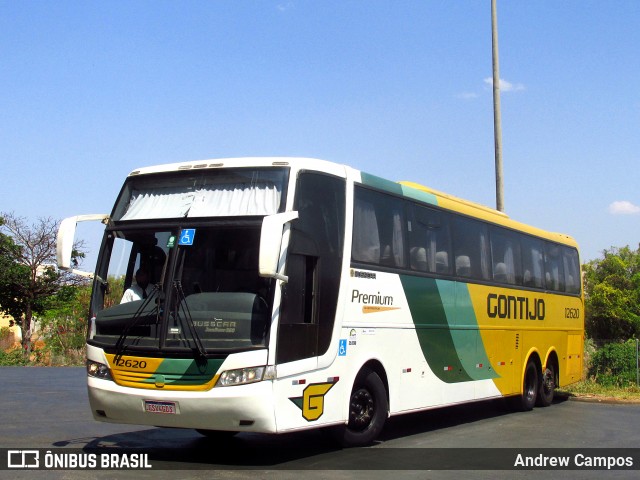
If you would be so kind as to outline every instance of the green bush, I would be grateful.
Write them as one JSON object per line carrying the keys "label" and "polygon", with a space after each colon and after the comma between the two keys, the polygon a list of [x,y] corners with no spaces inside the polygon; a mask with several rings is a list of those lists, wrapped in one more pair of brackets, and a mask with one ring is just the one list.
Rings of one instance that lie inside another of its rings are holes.
{"label": "green bush", "polygon": [[589,372],[589,376],[601,385],[622,387],[630,385],[635,385],[637,372],[636,361],[637,357],[636,350],[636,340],[630,339],[623,343],[608,343],[591,354]]}
{"label": "green bush", "polygon": [[24,366],[30,363],[25,359],[23,354],[20,349],[15,349],[7,352],[0,350],[0,366]]}

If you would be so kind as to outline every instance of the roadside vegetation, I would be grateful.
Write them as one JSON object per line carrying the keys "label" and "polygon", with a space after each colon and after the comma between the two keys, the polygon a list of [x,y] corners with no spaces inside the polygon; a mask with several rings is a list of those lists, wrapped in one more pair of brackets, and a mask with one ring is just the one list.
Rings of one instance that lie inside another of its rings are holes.
{"label": "roadside vegetation", "polygon": [[584,381],[568,386],[562,391],[575,396],[590,396],[640,400],[640,388],[638,384],[638,340],[640,336],[640,248],[633,250],[627,246],[603,251],[603,257],[583,265],[585,296],[585,322]]}
{"label": "roadside vegetation", "polygon": [[603,401],[612,399],[615,400],[625,400],[640,401],[640,388],[636,385],[631,385],[624,387],[608,386],[602,385],[592,380],[585,380],[558,390],[558,394],[565,394],[571,397],[592,398]]}
{"label": "roadside vegetation", "polygon": [[638,383],[636,361],[638,343],[633,339],[622,342],[607,342],[600,347],[596,347],[594,340],[588,339],[585,343],[585,372],[582,381],[559,390],[560,394],[577,397],[583,397],[599,399],[631,400],[640,401],[640,387]]}

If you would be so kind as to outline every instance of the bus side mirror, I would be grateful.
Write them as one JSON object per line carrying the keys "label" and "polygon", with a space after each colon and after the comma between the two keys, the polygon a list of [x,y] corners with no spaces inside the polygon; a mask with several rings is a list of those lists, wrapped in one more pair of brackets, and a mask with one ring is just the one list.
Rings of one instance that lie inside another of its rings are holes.
{"label": "bus side mirror", "polygon": [[278,272],[278,267],[282,245],[283,233],[283,229],[285,225],[298,217],[298,211],[292,211],[266,216],[264,217],[261,231],[259,257],[259,273],[261,277],[275,278],[287,282],[289,277]]}
{"label": "bus side mirror", "polygon": [[70,217],[63,220],[60,225],[58,230],[56,252],[58,267],[62,270],[69,271],[75,274],[87,277],[93,277],[93,273],[72,269],[71,263],[73,247],[75,236],[77,223],[85,221],[100,221],[107,224],[109,216],[105,214],[94,214],[92,215],[82,215]]}

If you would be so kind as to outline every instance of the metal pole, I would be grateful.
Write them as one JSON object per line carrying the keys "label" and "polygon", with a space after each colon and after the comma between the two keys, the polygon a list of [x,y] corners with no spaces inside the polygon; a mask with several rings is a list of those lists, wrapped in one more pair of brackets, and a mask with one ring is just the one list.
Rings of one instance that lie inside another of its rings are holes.
{"label": "metal pole", "polygon": [[504,189],[502,172],[503,168],[502,163],[501,119],[500,112],[499,64],[498,51],[497,12],[496,0],[491,0],[492,36],[493,84],[494,124],[495,162],[496,188],[496,209],[500,211],[504,211]]}
{"label": "metal pole", "polygon": [[637,386],[640,386],[640,371],[639,352],[640,347],[639,345],[640,339],[636,339],[636,382]]}

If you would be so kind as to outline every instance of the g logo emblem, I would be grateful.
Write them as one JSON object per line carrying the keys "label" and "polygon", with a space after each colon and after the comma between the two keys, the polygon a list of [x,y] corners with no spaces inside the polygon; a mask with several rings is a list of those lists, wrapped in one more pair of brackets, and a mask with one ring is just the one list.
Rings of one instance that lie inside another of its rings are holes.
{"label": "g logo emblem", "polygon": [[291,398],[289,399],[302,410],[302,416],[308,421],[313,421],[318,419],[324,414],[324,397],[335,384],[336,383],[318,383],[308,385],[303,391],[303,396]]}

